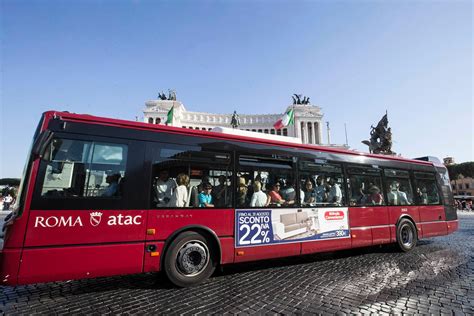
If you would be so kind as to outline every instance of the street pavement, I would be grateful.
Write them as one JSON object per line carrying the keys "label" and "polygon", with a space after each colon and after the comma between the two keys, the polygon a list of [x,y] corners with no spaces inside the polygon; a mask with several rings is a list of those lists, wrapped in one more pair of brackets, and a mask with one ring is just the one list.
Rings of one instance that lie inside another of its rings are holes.
{"label": "street pavement", "polygon": [[12,287],[1,287],[0,302],[0,314],[63,313],[97,314],[114,313],[216,314],[315,314],[401,314],[443,314],[474,315],[474,214],[460,213],[460,229],[452,235],[422,240],[412,252],[400,253],[393,247],[375,247],[227,266],[203,284],[193,288],[181,289],[173,287],[161,274],[147,274]]}

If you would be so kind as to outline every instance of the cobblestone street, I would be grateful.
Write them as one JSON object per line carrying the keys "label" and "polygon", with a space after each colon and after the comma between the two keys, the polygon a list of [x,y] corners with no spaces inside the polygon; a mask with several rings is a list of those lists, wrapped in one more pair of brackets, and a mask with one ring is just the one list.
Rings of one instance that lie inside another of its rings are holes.
{"label": "cobblestone street", "polygon": [[241,313],[354,313],[423,313],[474,314],[474,215],[459,214],[461,228],[453,235],[420,241],[415,250],[409,253],[400,253],[392,247],[376,247],[227,266],[204,284],[194,288],[178,289],[170,285],[162,275],[138,275],[13,287],[2,287],[0,298],[0,311],[8,314],[53,313],[141,313],[154,312],[178,314]]}

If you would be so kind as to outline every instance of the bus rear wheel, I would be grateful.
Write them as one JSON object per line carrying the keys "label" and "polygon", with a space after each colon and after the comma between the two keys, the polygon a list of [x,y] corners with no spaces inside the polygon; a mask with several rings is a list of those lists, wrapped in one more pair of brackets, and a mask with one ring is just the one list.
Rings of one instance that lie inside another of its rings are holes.
{"label": "bus rear wheel", "polygon": [[169,280],[174,284],[180,287],[189,287],[200,283],[210,277],[216,268],[212,250],[209,241],[203,236],[197,232],[190,231],[179,234],[173,241],[166,253],[164,261],[164,270]]}
{"label": "bus rear wheel", "polygon": [[402,219],[397,226],[397,235],[396,233],[398,246],[402,252],[406,252],[410,251],[416,246],[417,242],[417,231],[415,225],[410,220],[406,219]]}

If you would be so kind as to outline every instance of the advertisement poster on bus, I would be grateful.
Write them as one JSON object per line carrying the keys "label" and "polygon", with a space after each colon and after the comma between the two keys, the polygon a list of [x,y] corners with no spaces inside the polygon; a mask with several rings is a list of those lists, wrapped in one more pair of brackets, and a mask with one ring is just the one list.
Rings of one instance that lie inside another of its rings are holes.
{"label": "advertisement poster on bus", "polygon": [[290,209],[276,209],[246,210],[242,209],[236,210],[236,247],[242,247],[288,243],[330,239],[349,238],[348,207],[332,207],[330,208]]}

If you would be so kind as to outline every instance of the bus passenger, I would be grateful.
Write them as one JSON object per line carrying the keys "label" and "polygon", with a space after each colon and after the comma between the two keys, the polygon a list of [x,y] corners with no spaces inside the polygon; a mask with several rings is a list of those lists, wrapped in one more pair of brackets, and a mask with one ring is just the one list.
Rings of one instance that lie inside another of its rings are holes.
{"label": "bus passenger", "polygon": [[119,180],[121,177],[122,176],[118,173],[114,174],[107,175],[106,180],[106,181],[109,185],[106,189],[102,194],[102,196],[107,197],[112,197],[117,195],[118,194],[119,184]]}
{"label": "bus passenger", "polygon": [[209,176],[205,175],[204,175],[201,180],[201,182],[197,187],[198,194],[199,193],[204,192],[206,184],[210,184],[210,180]]}
{"label": "bus passenger", "polygon": [[189,176],[183,173],[179,173],[177,177],[177,187],[174,191],[171,199],[170,206],[177,207],[186,207],[188,198],[188,191],[187,187],[189,183]]}
{"label": "bus passenger", "polygon": [[366,197],[365,202],[366,205],[382,205],[383,203],[383,197],[380,193],[380,189],[376,186],[374,185],[369,188],[369,193]]}
{"label": "bus passenger", "polygon": [[[295,204],[296,196],[296,192],[293,180],[292,179],[288,179],[285,186],[280,192],[282,197],[286,202],[287,205],[290,205]],[[305,194],[303,190],[300,189],[300,203],[302,204],[304,201]]]}
{"label": "bus passenger", "polygon": [[157,207],[168,207],[174,190],[177,186],[175,180],[169,178],[168,170],[160,170],[158,178],[155,185],[155,190],[157,205]]}
{"label": "bus passenger", "polygon": [[213,195],[216,207],[225,207],[227,203],[226,204],[227,191],[226,176],[222,175],[218,176],[218,180],[219,184],[213,188]]}
{"label": "bus passenger", "polygon": [[244,177],[240,177],[239,180],[239,182],[237,190],[237,206],[239,207],[243,207],[247,206],[247,195],[248,189],[246,185],[246,181]]}
{"label": "bus passenger", "polygon": [[391,185],[391,190],[387,195],[388,200],[390,205],[407,205],[411,204],[408,201],[407,196],[405,192],[399,190],[400,185],[398,181],[393,181]]}
{"label": "bus passenger", "polygon": [[324,184],[323,183],[323,178],[322,176],[318,176],[316,180],[316,184],[315,191],[316,194],[315,199],[316,204],[325,202],[327,197],[326,192],[326,188]]}
{"label": "bus passenger", "polygon": [[277,206],[281,206],[282,204],[286,204],[286,202],[279,193],[281,185],[277,182],[272,186],[272,190],[269,193],[270,200],[270,204],[276,204]]}
{"label": "bus passenger", "polygon": [[330,178],[328,182],[328,183],[330,186],[330,190],[328,196],[328,202],[337,206],[341,204],[342,198],[342,192],[339,185],[335,182],[333,178]]}
{"label": "bus passenger", "polygon": [[199,207],[214,207],[212,199],[211,191],[212,193],[212,187],[210,183],[206,183],[208,184],[203,185],[204,191],[199,194]]}
{"label": "bus passenger", "polygon": [[267,195],[263,192],[261,190],[261,185],[260,181],[255,181],[253,186],[254,192],[251,199],[250,206],[253,207],[263,207],[267,205]]}
{"label": "bus passenger", "polygon": [[307,205],[311,205],[315,203],[316,201],[316,191],[313,186],[312,180],[308,178],[305,183],[305,190],[304,203]]}

